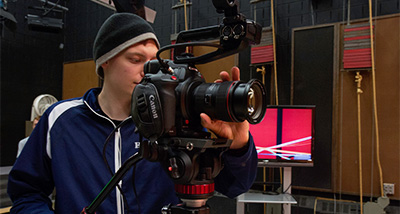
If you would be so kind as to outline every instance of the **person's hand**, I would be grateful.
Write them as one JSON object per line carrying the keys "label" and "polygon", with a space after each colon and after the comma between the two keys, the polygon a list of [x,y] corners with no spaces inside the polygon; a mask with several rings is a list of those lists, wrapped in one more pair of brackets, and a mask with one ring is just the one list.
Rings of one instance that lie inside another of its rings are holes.
{"label": "person's hand", "polygon": [[[212,131],[219,137],[223,138],[232,139],[233,141],[229,149],[239,149],[245,146],[249,139],[249,124],[247,121],[239,122],[227,122],[219,120],[212,120],[206,113],[200,113],[201,121],[202,126]],[[240,80],[240,71],[238,67],[234,67],[231,69],[232,77],[232,81]],[[215,82],[230,81],[230,75],[225,71],[220,72],[220,79]]]}

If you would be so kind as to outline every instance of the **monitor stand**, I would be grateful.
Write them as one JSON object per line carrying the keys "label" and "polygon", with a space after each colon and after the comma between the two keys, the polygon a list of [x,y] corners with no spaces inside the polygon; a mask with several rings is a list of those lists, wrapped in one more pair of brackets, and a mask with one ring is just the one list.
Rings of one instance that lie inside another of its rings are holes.
{"label": "monitor stand", "polygon": [[[291,191],[292,175],[292,167],[284,167],[283,170],[283,187],[283,191],[287,191],[284,193],[291,195]],[[284,214],[290,214],[291,212],[291,204],[284,203],[283,206]]]}
{"label": "monitor stand", "polygon": [[283,175],[284,177],[282,186],[283,191],[287,191],[284,193],[273,195],[264,194],[260,192],[256,193],[252,192],[243,193],[237,197],[237,214],[244,214],[245,206],[246,203],[255,203],[270,204],[270,206],[281,206],[283,213],[280,209],[274,209],[274,213],[279,213],[290,214],[291,212],[291,204],[297,204],[296,200],[291,196],[291,173],[292,167],[283,167]]}

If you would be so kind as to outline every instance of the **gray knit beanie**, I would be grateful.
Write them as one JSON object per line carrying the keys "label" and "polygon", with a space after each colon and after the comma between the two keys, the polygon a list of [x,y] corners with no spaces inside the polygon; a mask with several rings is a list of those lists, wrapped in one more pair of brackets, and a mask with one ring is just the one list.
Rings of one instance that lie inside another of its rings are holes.
{"label": "gray knit beanie", "polygon": [[160,46],[153,29],[152,28],[149,23],[142,18],[134,14],[130,13],[116,13],[109,17],[103,24],[99,30],[95,39],[93,47],[93,55],[96,66],[96,72],[102,79],[104,76],[103,69],[100,67],[103,63],[112,58],[125,49],[139,42],[144,41],[148,39],[153,39],[156,43],[159,48]]}

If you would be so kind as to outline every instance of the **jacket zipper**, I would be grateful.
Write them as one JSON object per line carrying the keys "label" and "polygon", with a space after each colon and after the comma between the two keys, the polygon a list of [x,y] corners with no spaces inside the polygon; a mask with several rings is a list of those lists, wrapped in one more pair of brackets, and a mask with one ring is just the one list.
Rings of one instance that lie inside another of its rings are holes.
{"label": "jacket zipper", "polygon": [[[118,128],[115,133],[114,148],[114,153],[115,173],[118,171],[116,170],[120,168],[122,164],[121,157],[121,151],[122,147],[121,143],[120,128]],[[117,189],[116,193],[117,209],[118,213],[123,213],[124,210],[123,207],[122,193],[120,192],[118,188]],[[122,190],[122,180],[118,183]]]}
{"label": "jacket zipper", "polygon": [[[122,139],[120,133],[120,128],[119,128],[115,131],[114,138],[114,158],[115,174],[121,166],[122,164]],[[116,195],[117,213],[119,214],[123,214],[124,212],[124,202],[122,198],[122,194],[116,186]],[[113,125],[114,129],[117,127],[112,120],[107,117],[104,116],[99,114],[91,108],[91,107],[85,100],[84,102],[89,109],[96,115],[107,120]],[[122,121],[121,123],[122,123],[131,118],[131,116],[129,116],[129,117]],[[118,183],[122,190],[122,180]]]}

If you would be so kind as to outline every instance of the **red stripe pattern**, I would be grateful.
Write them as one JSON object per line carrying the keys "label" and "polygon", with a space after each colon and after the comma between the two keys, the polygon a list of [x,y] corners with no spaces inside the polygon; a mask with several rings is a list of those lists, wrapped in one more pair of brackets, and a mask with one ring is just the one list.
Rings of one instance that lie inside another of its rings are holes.
{"label": "red stripe pattern", "polygon": [[251,48],[251,64],[256,64],[261,63],[270,62],[274,61],[273,50],[273,45],[269,45],[265,46],[255,47]]}
{"label": "red stripe pattern", "polygon": [[273,46],[272,29],[270,28],[266,28],[264,29],[263,30],[261,40],[259,45],[252,46],[251,51],[251,64],[256,64],[272,62],[274,61]]}
{"label": "red stripe pattern", "polygon": [[189,185],[175,184],[175,189],[176,193],[183,194],[194,195],[205,194],[209,194],[214,192],[215,185],[213,184],[215,183],[209,183],[211,184],[195,185]]}
{"label": "red stripe pattern", "polygon": [[361,23],[363,24],[350,25],[346,25],[344,31],[344,40],[343,45],[344,43],[343,52],[343,68],[346,69],[369,68],[372,67],[371,59],[370,36],[370,30],[369,23]]}

